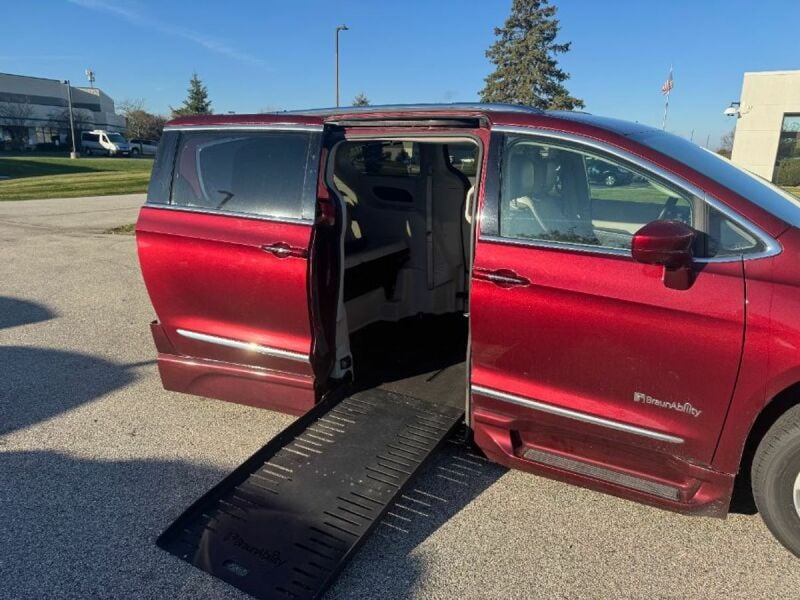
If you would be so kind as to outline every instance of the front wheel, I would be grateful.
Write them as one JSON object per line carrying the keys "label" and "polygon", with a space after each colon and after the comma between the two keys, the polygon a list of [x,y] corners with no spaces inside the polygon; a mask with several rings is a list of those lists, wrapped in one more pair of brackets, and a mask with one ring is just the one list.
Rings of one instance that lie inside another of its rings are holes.
{"label": "front wheel", "polygon": [[611,187],[615,186],[617,182],[617,180],[615,176],[611,174],[609,174],[605,176],[604,182],[606,186]]}
{"label": "front wheel", "polygon": [[759,444],[754,457],[751,472],[754,499],[764,522],[776,538],[793,554],[800,557],[800,404],[788,410],[773,424]]}

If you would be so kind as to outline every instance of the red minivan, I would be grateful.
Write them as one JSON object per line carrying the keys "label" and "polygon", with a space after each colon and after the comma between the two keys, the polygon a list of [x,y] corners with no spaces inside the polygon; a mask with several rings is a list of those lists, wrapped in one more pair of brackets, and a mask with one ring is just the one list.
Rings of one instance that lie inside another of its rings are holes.
{"label": "red minivan", "polygon": [[[792,553],[800,552],[800,201],[686,140],[646,126],[582,114],[487,104],[456,104],[351,108],[271,114],[186,117],[169,122],[160,141],[148,195],[136,228],[141,270],[158,319],[152,325],[161,377],[167,389],[302,415],[342,385],[381,386],[460,407],[475,445],[496,462],[675,511],[722,517],[728,512],[736,478],[750,490],[768,527]],[[596,177],[599,164],[616,177]]]}

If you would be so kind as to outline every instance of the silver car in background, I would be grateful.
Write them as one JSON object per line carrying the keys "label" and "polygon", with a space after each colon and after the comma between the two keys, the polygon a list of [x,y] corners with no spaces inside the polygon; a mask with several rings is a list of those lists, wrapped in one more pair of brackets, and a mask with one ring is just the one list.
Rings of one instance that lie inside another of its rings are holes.
{"label": "silver car in background", "polygon": [[129,140],[131,156],[155,156],[158,146],[158,142],[153,140],[143,139],[133,139]]}

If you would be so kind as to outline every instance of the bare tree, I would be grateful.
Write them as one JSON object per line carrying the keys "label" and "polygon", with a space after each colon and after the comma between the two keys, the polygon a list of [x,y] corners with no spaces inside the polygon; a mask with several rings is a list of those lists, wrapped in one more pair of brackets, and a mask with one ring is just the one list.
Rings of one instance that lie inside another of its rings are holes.
{"label": "bare tree", "polygon": [[[94,121],[90,112],[86,110],[73,108],[72,114],[74,127],[76,136],[76,145],[79,145],[80,136],[82,131],[90,130],[94,128]],[[68,107],[63,109],[52,111],[48,117],[50,126],[55,129],[66,129],[69,144],[71,142],[70,117]]]}
{"label": "bare tree", "polygon": [[720,145],[718,149],[717,148],[717,153],[727,158],[731,158],[735,134],[735,129],[732,129],[731,131],[723,135],[720,140]]}
{"label": "bare tree", "polygon": [[166,121],[165,117],[148,112],[145,108],[145,103],[143,99],[127,99],[118,104],[118,111],[126,118],[127,129],[126,133],[129,139],[160,139],[163,128]]}
{"label": "bare tree", "polygon": [[0,105],[0,120],[8,131],[11,137],[11,145],[16,149],[20,149],[26,145],[28,134],[28,129],[31,125],[31,120],[34,110],[31,104],[27,102],[18,103],[2,102]]}
{"label": "bare tree", "polygon": [[125,99],[118,103],[116,108],[119,113],[123,115],[127,115],[127,113],[137,111],[145,111],[145,104],[144,100],[140,98],[134,99]]}

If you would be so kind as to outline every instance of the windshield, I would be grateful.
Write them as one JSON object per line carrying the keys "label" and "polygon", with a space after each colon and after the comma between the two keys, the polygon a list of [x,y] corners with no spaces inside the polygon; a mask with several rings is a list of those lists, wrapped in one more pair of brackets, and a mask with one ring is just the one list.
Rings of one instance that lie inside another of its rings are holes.
{"label": "windshield", "polygon": [[121,134],[117,133],[108,133],[107,136],[108,140],[111,142],[119,144],[128,142],[125,139]]}
{"label": "windshield", "polygon": [[731,161],[682,138],[661,132],[650,130],[635,133],[629,137],[688,166],[693,169],[714,179],[727,188],[745,198],[794,227],[800,227],[800,200],[764,179],[734,165]]}

